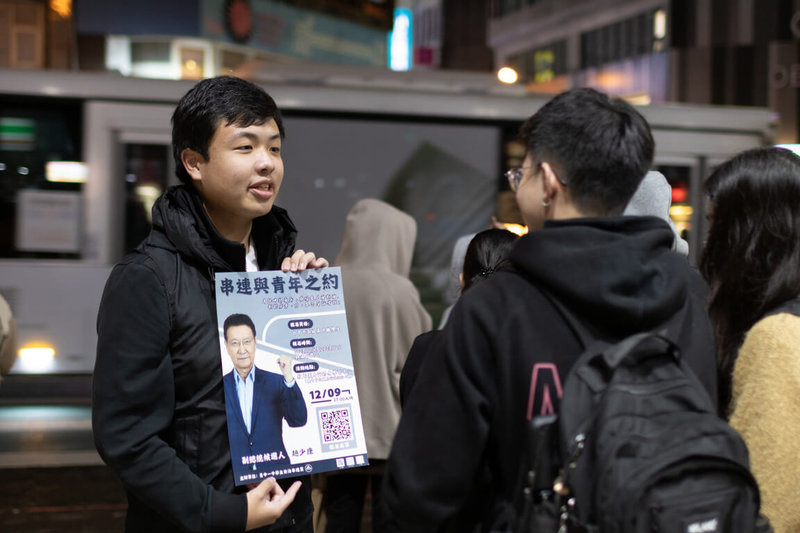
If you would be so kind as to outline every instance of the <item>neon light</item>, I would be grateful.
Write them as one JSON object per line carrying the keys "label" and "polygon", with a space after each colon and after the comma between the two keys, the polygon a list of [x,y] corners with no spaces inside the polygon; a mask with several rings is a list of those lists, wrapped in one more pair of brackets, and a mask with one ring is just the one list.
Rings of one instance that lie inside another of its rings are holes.
{"label": "neon light", "polygon": [[406,8],[396,8],[394,11],[394,20],[393,29],[388,36],[389,66],[392,70],[399,71],[409,70],[412,65],[411,57],[412,43],[412,14],[410,9]]}

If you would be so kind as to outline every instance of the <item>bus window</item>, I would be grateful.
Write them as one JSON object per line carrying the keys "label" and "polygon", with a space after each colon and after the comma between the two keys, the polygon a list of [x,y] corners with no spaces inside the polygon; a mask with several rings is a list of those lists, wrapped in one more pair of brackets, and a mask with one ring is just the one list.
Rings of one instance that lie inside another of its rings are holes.
{"label": "bus window", "polygon": [[80,257],[81,211],[80,202],[81,184],[86,178],[84,165],[80,162],[81,152],[82,111],[80,101],[25,97],[4,97],[0,102],[0,257],[21,258],[59,258],[76,259]]}
{"label": "bus window", "polygon": [[151,212],[153,203],[163,192],[168,184],[168,179],[171,154],[169,146],[156,144],[141,144],[127,143],[125,147],[125,226],[124,235],[126,252],[136,247],[148,234],[152,223]]}

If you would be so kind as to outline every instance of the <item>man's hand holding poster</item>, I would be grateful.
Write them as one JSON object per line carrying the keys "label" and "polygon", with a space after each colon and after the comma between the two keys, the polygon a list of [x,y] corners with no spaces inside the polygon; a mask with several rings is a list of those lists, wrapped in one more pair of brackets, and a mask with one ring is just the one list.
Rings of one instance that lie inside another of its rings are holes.
{"label": "man's hand holding poster", "polygon": [[267,477],[288,477],[367,465],[367,454],[349,341],[339,267],[333,267],[296,273],[276,271],[216,273],[216,299],[228,428],[236,485],[255,483]]}

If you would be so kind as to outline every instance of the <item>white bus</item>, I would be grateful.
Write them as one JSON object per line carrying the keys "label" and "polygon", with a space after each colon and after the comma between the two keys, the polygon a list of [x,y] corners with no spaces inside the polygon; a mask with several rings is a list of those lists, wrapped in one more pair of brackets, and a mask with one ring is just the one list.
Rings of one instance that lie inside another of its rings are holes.
{"label": "white bus", "polygon": [[[0,70],[0,292],[9,302],[18,321],[20,348],[50,348],[52,356],[18,358],[11,374],[89,375],[94,365],[96,312],[103,286],[112,265],[147,233],[149,207],[156,196],[176,181],[170,145],[170,117],[175,104],[194,82],[129,78],[107,73]],[[299,230],[298,246],[334,260],[339,250],[346,212],[363,197],[380,197],[413,215],[420,226],[413,275],[434,317],[447,303],[440,300],[448,282],[451,248],[458,236],[487,228],[493,215],[506,222],[518,222],[514,202],[501,173],[521,162],[520,146],[514,142],[519,125],[549,98],[487,81],[487,76],[445,72],[393,73],[365,69],[250,64],[236,74],[261,84],[274,97],[283,113],[287,135],[283,149],[286,174],[277,204],[288,209]],[[705,231],[702,180],[713,166],[740,150],[771,144],[775,117],[767,109],[674,105],[647,105],[639,108],[651,124],[656,143],[655,165],[673,184],[674,217],[690,244],[690,259],[696,261]]]}

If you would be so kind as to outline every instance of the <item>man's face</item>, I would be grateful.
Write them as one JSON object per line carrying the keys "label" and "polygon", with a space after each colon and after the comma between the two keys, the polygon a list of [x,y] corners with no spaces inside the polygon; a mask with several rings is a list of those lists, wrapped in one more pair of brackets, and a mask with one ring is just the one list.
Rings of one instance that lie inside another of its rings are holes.
{"label": "man's face", "polygon": [[250,371],[254,363],[255,351],[255,339],[252,331],[248,325],[238,325],[229,327],[226,334],[227,336],[225,343],[235,369],[244,378]]}
{"label": "man's face", "polygon": [[281,153],[281,138],[275,120],[271,119],[262,125],[252,125],[245,128],[234,125],[220,124],[210,142],[207,161],[201,158],[194,173],[190,172],[201,194],[207,212],[222,235],[231,238],[231,232],[239,232],[243,226],[248,229],[252,220],[270,212],[281,185],[284,171]]}

